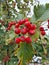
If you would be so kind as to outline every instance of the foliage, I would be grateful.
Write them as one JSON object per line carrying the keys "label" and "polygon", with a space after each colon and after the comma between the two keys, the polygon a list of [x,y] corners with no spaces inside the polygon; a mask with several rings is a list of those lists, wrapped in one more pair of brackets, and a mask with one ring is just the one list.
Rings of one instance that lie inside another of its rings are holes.
{"label": "foliage", "polygon": [[[35,22],[39,21],[44,21],[48,19],[49,19],[49,11],[48,13],[49,9],[48,6],[49,8],[49,4],[42,5],[38,4],[37,7],[35,4],[34,9],[34,14],[31,19],[32,22],[36,21]],[[41,23],[42,23],[43,22],[41,22]]]}
{"label": "foliage", "polygon": [[21,60],[20,63],[20,65],[26,65],[28,61],[29,62],[32,58],[33,54],[32,46],[30,44],[22,43],[21,44],[20,48],[18,48],[17,53],[18,58]]}
{"label": "foliage", "polygon": [[[32,7],[33,5],[33,0],[23,0],[23,2],[20,0],[14,0],[16,1],[10,0],[0,0],[0,19],[3,20],[3,23],[0,22],[0,60],[4,61],[3,60],[3,58],[7,56],[11,57],[9,58],[11,59],[7,62],[5,62],[5,64],[9,65],[7,64],[11,65],[15,65],[16,62],[16,65],[18,64],[18,58],[20,61],[20,65],[27,65],[31,60],[33,55],[36,54],[41,56],[45,59],[47,55],[49,58],[49,53],[47,53],[49,49],[49,37],[48,36],[42,37],[39,32],[41,32],[39,30],[39,26],[40,26],[42,22],[48,19],[49,19],[49,4],[41,5],[39,4],[34,6],[34,15],[28,19],[31,21],[31,22],[37,25],[37,29],[36,32],[37,30],[36,34],[31,37],[33,41],[31,44],[30,46],[30,44],[22,43],[21,43],[19,48],[19,45],[15,44],[15,40],[14,42],[15,37],[18,37],[18,35],[14,35],[16,34],[12,31],[14,31],[14,27],[13,25],[10,31],[7,31],[6,28],[8,27],[8,23],[12,21],[16,21],[17,24],[17,21],[21,19],[25,19],[27,16],[31,11],[30,7],[29,6],[29,2]],[[43,41],[46,41],[46,44],[44,44],[45,42]],[[39,40],[36,40],[37,39]]]}

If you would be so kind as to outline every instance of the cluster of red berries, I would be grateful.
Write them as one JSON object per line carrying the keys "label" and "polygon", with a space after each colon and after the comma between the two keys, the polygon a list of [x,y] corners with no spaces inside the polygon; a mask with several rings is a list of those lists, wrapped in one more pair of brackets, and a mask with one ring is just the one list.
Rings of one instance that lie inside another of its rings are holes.
{"label": "cluster of red berries", "polygon": [[[27,18],[26,19],[17,21],[17,23],[12,21],[13,22],[9,22],[7,30],[10,30],[13,25],[15,26],[14,32],[16,33],[14,34],[21,35],[20,37],[15,39],[16,44],[20,44],[18,43],[23,42],[31,43],[32,41],[32,40],[29,35],[34,35],[36,31],[36,25],[31,23],[30,22]],[[25,36],[27,33],[28,36],[27,37]]]}
{"label": "cluster of red berries", "polygon": [[[43,37],[46,33],[43,27],[41,26],[40,25],[40,30],[42,36],[43,34]],[[48,23],[47,27],[49,28],[49,21],[48,19]]]}
{"label": "cluster of red berries", "polygon": [[30,37],[20,36],[22,37],[16,38],[15,39],[16,44],[19,44],[21,42],[25,42],[29,44],[33,41],[32,40]]}
{"label": "cluster of red berries", "polygon": [[[19,23],[16,23],[15,28],[15,33],[17,34],[21,34],[19,33],[24,34],[29,33],[30,35],[34,35],[35,33],[36,25],[35,24],[31,24],[29,20],[28,22],[28,19],[24,19],[26,20],[21,20],[17,22]],[[24,24],[24,25],[23,26],[23,24]]]}
{"label": "cluster of red berries", "polygon": [[49,27],[49,19],[48,21],[48,29]]}
{"label": "cluster of red berries", "polygon": [[46,33],[43,27],[41,25],[40,27],[40,31],[42,36],[44,36]]}
{"label": "cluster of red berries", "polygon": [[[22,36],[19,36],[19,37],[15,39],[16,44],[19,44],[21,42],[31,43],[32,42],[32,38],[31,40],[30,35],[34,35],[36,32],[36,28],[37,28],[35,24],[30,23],[30,21],[26,18],[27,19],[17,21],[17,24],[16,21],[13,21],[9,22],[7,30],[10,30],[13,25],[14,25],[15,29],[14,30],[15,34],[20,35]],[[40,26],[40,32],[43,37],[46,33],[44,29],[44,27]],[[48,29],[49,27],[49,19],[48,21]],[[26,33],[28,36],[26,38]]]}
{"label": "cluster of red berries", "polygon": [[[41,26],[40,25],[40,30],[42,36],[43,34],[43,37],[46,33],[43,27]],[[49,27],[49,19],[48,21],[48,29]]]}
{"label": "cluster of red berries", "polygon": [[[32,40],[29,35],[34,35],[36,31],[36,25],[31,23],[30,22],[27,18],[23,20],[19,20],[17,23],[12,21],[13,22],[9,22],[7,30],[10,30],[13,25],[15,26],[14,32],[16,32],[14,33],[19,35],[20,34],[22,35],[20,37],[15,39],[15,41],[18,45],[20,42],[24,42],[31,43],[32,41]],[[41,25],[40,28],[40,32],[43,37],[46,33],[43,27]],[[49,19],[48,21],[48,29],[49,27]],[[28,36],[27,37],[25,36],[27,33]]]}
{"label": "cluster of red berries", "polygon": [[[17,24],[16,22],[14,33],[15,31],[15,34],[21,34],[23,36],[19,36],[21,37],[15,39],[15,42],[18,43],[22,42],[31,43],[32,41],[32,40],[29,35],[34,35],[35,34],[36,26],[35,24],[31,24],[29,20],[27,19],[23,19],[25,20],[19,20]],[[26,38],[25,35],[28,34],[28,36]]]}
{"label": "cluster of red berries", "polygon": [[6,30],[10,30],[12,26],[16,24],[16,22],[14,21],[12,21],[8,23],[8,26]]}

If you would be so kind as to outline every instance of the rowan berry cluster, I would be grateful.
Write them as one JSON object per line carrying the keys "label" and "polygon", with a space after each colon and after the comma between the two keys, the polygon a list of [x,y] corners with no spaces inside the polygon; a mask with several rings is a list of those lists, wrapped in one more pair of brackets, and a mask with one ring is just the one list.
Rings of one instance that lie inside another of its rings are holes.
{"label": "rowan berry cluster", "polygon": [[[46,33],[44,29],[44,27],[40,26],[40,31],[42,36],[44,36]],[[49,30],[49,20],[47,21],[48,23],[47,27]]]}
{"label": "rowan berry cluster", "polygon": [[[32,40],[29,35],[34,35],[35,34],[36,26],[35,24],[31,24],[29,20],[27,19],[23,19],[25,20],[19,20],[17,24],[16,23],[14,32],[17,34],[21,34],[21,36],[20,37],[15,39],[16,44],[17,43],[24,42],[28,43],[28,44],[32,42]],[[24,35],[28,34],[28,36],[27,37]]]}
{"label": "rowan berry cluster", "polygon": [[40,32],[43,37],[46,33],[43,27],[41,25],[40,28]]}
{"label": "rowan berry cluster", "polygon": [[[16,22],[9,22],[7,30],[10,30],[13,25],[15,26],[14,32],[16,33],[14,34],[20,35],[22,35],[17,38],[15,38],[16,45],[17,44],[21,43],[19,42],[24,42],[28,43],[28,44],[32,42],[32,40],[30,36],[30,35],[34,35],[36,32],[36,25],[31,23],[30,22],[27,18],[23,20],[19,20],[16,24]],[[26,36],[27,33],[28,36]]]}
{"label": "rowan berry cluster", "polygon": [[[16,38],[15,39],[16,44],[19,44],[21,42],[25,42],[29,44],[32,42],[31,36],[35,34],[36,34],[36,30],[37,26],[36,25],[31,23],[28,19],[28,18],[25,19],[17,21],[17,24],[16,21],[12,21],[8,23],[8,26],[7,30],[10,30],[13,25],[14,25],[15,28],[14,29],[15,34],[20,35],[18,36],[20,37]],[[44,29],[44,27],[40,26],[40,28],[39,29],[42,36],[46,35],[46,33]],[[49,19],[48,21],[48,29],[49,27]]]}

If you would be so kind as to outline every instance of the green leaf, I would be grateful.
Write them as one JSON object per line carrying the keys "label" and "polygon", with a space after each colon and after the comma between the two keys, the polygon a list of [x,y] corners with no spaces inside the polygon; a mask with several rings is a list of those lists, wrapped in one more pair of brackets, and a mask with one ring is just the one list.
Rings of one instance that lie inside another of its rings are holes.
{"label": "green leaf", "polygon": [[19,13],[17,16],[16,20],[19,20],[24,18],[24,15]]}
{"label": "green leaf", "polygon": [[44,13],[38,20],[44,21],[48,19],[49,19],[49,9],[44,12]]}
{"label": "green leaf", "polygon": [[18,58],[17,57],[13,57],[9,59],[11,60],[7,63],[9,63],[9,65],[18,65]]}
{"label": "green leaf", "polygon": [[26,65],[27,62],[30,61],[33,55],[33,50],[31,45],[30,44],[22,43],[21,43],[20,47],[17,51],[17,55],[18,57],[21,61],[20,65]]}
{"label": "green leaf", "polygon": [[17,3],[20,3],[21,0],[16,0]]}
{"label": "green leaf", "polygon": [[41,5],[36,5],[38,6],[34,6],[34,13],[36,18],[38,19],[42,16],[46,9],[45,6]]}
{"label": "green leaf", "polygon": [[33,24],[37,19],[36,19],[35,15],[33,15],[30,20]]}
{"label": "green leaf", "polygon": [[[43,49],[42,44],[41,44],[38,42],[34,43],[33,41],[32,46],[34,50],[34,54],[35,54],[39,55],[43,57],[42,54],[44,53]],[[35,51],[36,51],[36,52],[35,53]]]}
{"label": "green leaf", "polygon": [[28,3],[30,1],[28,0],[24,0],[24,2]]}
{"label": "green leaf", "polygon": [[40,5],[34,6],[34,14],[31,19],[32,22],[43,21],[47,20],[48,18],[49,20],[49,4],[44,4],[46,5]]}
{"label": "green leaf", "polygon": [[11,2],[13,0],[8,0],[8,2]]}

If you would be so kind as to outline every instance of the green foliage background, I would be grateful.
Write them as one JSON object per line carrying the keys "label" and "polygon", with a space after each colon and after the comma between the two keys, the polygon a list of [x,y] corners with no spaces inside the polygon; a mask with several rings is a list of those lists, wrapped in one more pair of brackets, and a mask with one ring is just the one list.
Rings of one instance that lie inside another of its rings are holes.
{"label": "green foliage background", "polygon": [[[16,21],[21,19],[25,19],[27,16],[26,12],[30,13],[31,11],[30,7],[28,7],[30,1],[30,4],[33,8],[33,4],[34,5],[34,11],[33,9],[34,14],[32,15],[31,13],[32,17],[28,17],[31,22],[36,24],[38,28],[40,26],[42,22],[48,19],[49,19],[49,4],[48,3],[44,5],[41,5],[39,2],[38,5],[35,5],[33,3],[33,0],[24,0],[24,4],[23,2],[20,1],[22,0],[14,0],[16,1],[10,0],[0,0],[0,19],[4,21],[4,25],[0,24],[2,25],[0,25],[0,60],[4,59],[2,58],[9,54],[10,56],[10,61],[9,61],[6,63],[4,64],[9,65],[7,64],[12,65],[16,65],[19,63],[17,62],[19,58],[21,60],[20,65],[27,65],[28,61],[29,63],[30,61],[31,60],[33,55],[35,54],[39,55],[43,57],[44,60],[46,57],[44,54],[45,53],[47,53],[48,55],[47,56],[49,57],[49,52],[48,54],[47,51],[49,50],[49,36],[46,36],[44,40],[46,40],[46,46],[44,46],[42,38],[40,37],[39,30],[37,31],[36,35],[32,36],[32,39],[34,40],[35,38],[39,38],[40,40],[38,42],[34,43],[34,41],[32,43],[32,45],[26,45],[26,43],[23,44],[23,43],[20,44],[20,48],[17,47],[19,46],[13,43],[15,43],[14,40],[16,36],[13,31],[13,30],[7,32],[6,29],[5,32],[3,28],[2,30],[1,27],[5,26],[4,27],[6,28],[8,26],[8,22],[12,21]],[[15,8],[15,2],[17,7],[17,8]],[[18,7],[18,10],[20,11],[17,11],[17,9]],[[36,50],[36,54],[35,52]]]}

